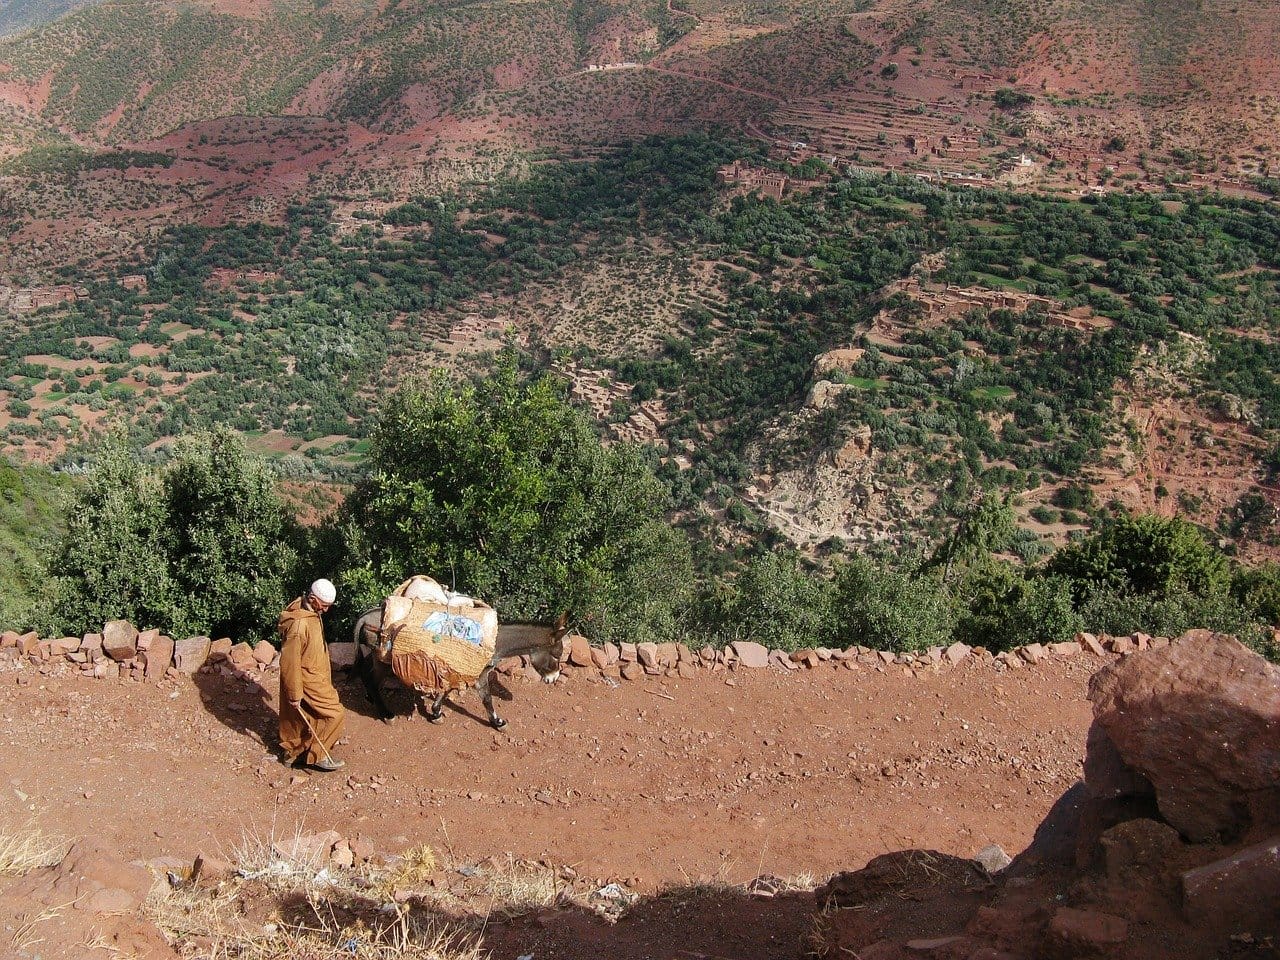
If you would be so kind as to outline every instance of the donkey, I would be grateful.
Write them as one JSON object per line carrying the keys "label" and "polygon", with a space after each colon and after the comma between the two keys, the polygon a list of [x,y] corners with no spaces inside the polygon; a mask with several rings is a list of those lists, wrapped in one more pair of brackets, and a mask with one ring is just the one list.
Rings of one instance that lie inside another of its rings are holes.
{"label": "donkey", "polygon": [[[502,729],[508,722],[499,717],[494,707],[490,685],[495,667],[504,658],[527,656],[543,681],[549,685],[559,678],[562,639],[568,631],[567,614],[562,614],[555,623],[515,622],[498,625],[495,652],[474,683],[487,712],[490,725],[495,729]],[[353,632],[353,639],[356,645],[356,664],[371,702],[380,709],[384,722],[390,722],[394,716],[383,694],[382,685],[385,679],[394,675],[390,666],[379,659],[377,653],[383,614],[382,606],[365,610],[356,621]],[[440,722],[443,718],[442,710],[445,700],[458,687],[450,687],[439,692],[426,716],[432,722]]]}

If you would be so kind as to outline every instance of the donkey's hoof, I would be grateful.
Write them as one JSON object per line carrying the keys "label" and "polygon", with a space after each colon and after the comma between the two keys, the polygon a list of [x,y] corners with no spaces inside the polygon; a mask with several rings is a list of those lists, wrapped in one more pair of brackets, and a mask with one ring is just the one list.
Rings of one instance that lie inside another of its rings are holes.
{"label": "donkey's hoof", "polygon": [[438,723],[443,720],[443,711],[437,711],[435,712],[430,712],[426,714],[426,718],[429,722]]}
{"label": "donkey's hoof", "polygon": [[499,730],[503,729],[507,725],[507,721],[499,717],[496,716],[491,718],[490,724],[494,729]]}

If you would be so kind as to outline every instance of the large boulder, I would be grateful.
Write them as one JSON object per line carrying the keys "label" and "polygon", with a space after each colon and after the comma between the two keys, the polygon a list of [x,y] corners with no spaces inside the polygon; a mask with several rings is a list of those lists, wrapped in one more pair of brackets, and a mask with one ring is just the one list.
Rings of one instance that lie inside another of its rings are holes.
{"label": "large boulder", "polygon": [[1266,835],[1280,831],[1280,671],[1229,636],[1194,630],[1165,647],[1148,650],[1106,666],[1091,678],[1089,696],[1095,712],[1085,765],[1086,785],[1094,800],[1153,799],[1160,817],[1192,842],[1231,841],[1249,835]]}
{"label": "large boulder", "polygon": [[186,638],[176,641],[173,657],[176,669],[183,673],[194,674],[203,666],[209,657],[211,641],[207,636],[197,636]]}
{"label": "large boulder", "polygon": [[124,620],[109,621],[103,628],[102,639],[102,650],[113,660],[119,662],[130,660],[136,655],[138,648],[139,631],[134,625]]}

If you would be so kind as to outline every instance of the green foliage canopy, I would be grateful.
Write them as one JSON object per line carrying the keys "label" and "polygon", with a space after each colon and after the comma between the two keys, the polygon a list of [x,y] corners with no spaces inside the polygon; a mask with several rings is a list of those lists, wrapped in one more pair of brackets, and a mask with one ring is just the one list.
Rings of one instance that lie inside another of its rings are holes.
{"label": "green foliage canopy", "polygon": [[89,475],[76,492],[67,519],[67,530],[56,553],[52,622],[58,629],[72,633],[100,627],[107,620],[121,618],[182,636],[201,634],[247,637],[268,635],[293,579],[297,558],[293,543],[295,532],[279,501],[268,468],[245,451],[241,438],[222,429],[184,439],[169,466],[158,469],[146,465],[119,433],[105,442]]}
{"label": "green foliage canopy", "polygon": [[602,447],[586,416],[566,403],[563,386],[549,375],[523,380],[509,357],[492,377],[472,384],[456,384],[442,371],[425,382],[404,387],[389,399],[373,432],[364,475],[350,500],[352,565],[344,577],[353,592],[371,603],[412,573],[425,573],[494,604],[503,620],[550,618],[567,609],[574,621],[600,639],[641,638],[672,629],[693,580],[687,544],[663,522],[669,496],[638,449],[626,446]]}
{"label": "green foliage canopy", "polygon": [[1165,595],[1180,589],[1203,596],[1225,593],[1230,584],[1230,571],[1226,557],[1209,544],[1196,526],[1178,517],[1166,518],[1153,515],[1120,516],[1108,523],[1097,533],[1058,552],[1048,564],[1049,572],[1066,576],[1074,583],[1077,596],[1090,589],[1105,589],[1142,594]]}
{"label": "green foliage canopy", "polygon": [[840,643],[854,643],[878,649],[915,650],[949,643],[955,624],[947,589],[940,581],[929,575],[891,569],[859,555],[836,570],[834,581],[833,612],[834,632]]}

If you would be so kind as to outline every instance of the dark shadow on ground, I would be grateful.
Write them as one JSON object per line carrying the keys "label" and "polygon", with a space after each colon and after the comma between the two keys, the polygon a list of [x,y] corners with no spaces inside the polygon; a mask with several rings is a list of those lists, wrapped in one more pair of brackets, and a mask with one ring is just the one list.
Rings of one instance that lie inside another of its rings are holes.
{"label": "dark shadow on ground", "polygon": [[[420,696],[392,676],[382,682],[382,695],[392,713],[393,722],[426,720],[427,712],[433,699],[432,695]],[[334,682],[344,706],[354,714],[377,720],[384,720],[378,706],[372,702],[358,666],[348,671],[334,672]],[[444,706],[454,713],[488,726],[488,720],[478,694],[471,687],[451,694]],[[500,677],[494,676],[490,688],[496,701],[509,702],[513,700],[513,694]]]}
{"label": "dark shadow on ground", "polygon": [[797,960],[808,953],[808,937],[813,928],[815,904],[811,893],[784,893],[768,899],[754,897],[737,888],[694,887],[671,890],[637,903],[614,924],[582,907],[548,910],[491,924],[485,931],[482,946],[496,960],[509,960],[526,955],[553,960],[584,960],[607,957],[611,960]]}
{"label": "dark shadow on ground", "polygon": [[259,741],[266,750],[278,750],[278,715],[273,705],[273,696],[255,676],[226,664],[194,674],[192,679],[198,690],[203,705],[208,712],[231,730]]}
{"label": "dark shadow on ground", "polygon": [[[816,910],[812,893],[788,892],[769,898],[754,897],[737,887],[716,886],[680,887],[639,901],[614,923],[580,904],[541,908],[517,915],[484,917],[451,915],[434,903],[410,895],[400,903],[408,929],[479,929],[480,952],[497,960],[509,960],[530,955],[541,960],[798,960],[806,955]],[[388,924],[384,903],[361,896],[316,902],[300,893],[280,902],[280,917],[286,923],[315,930],[322,923],[353,929],[375,930]],[[348,950],[373,945],[347,942]]]}

